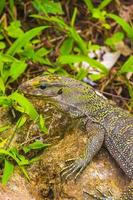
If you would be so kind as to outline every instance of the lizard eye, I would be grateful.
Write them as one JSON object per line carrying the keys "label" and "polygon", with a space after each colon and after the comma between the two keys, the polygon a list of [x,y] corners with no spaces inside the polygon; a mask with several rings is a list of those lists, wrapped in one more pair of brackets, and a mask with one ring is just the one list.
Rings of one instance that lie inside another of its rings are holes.
{"label": "lizard eye", "polygon": [[45,83],[41,83],[39,87],[41,88],[39,89],[46,89],[47,87],[47,86]]}

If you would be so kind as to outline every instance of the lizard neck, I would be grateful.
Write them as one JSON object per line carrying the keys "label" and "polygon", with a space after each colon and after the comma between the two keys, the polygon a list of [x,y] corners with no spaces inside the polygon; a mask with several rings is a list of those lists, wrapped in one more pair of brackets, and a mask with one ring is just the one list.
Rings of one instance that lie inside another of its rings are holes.
{"label": "lizard neck", "polygon": [[110,105],[109,106],[107,99],[102,96],[99,95],[101,94],[97,94],[94,90],[90,89],[92,90],[87,92],[89,93],[87,95],[86,92],[81,95],[81,97],[80,97],[78,102],[76,102],[76,105],[77,109],[85,113],[83,114],[85,115],[89,118],[93,120],[91,121],[95,121],[99,122],[103,121],[108,112]]}

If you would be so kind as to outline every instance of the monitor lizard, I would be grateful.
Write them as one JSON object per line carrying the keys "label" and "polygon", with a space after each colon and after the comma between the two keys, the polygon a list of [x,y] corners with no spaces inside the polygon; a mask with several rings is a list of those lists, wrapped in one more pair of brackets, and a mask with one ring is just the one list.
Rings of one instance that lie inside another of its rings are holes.
{"label": "monitor lizard", "polygon": [[70,165],[69,165],[61,172],[62,176],[66,179],[75,174],[75,180],[85,168],[89,164],[93,158],[98,152],[103,144],[104,144],[107,149],[112,156],[116,161],[120,167],[131,180],[131,183],[129,187],[128,192],[125,196],[121,197],[121,199],[133,199],[133,139],[133,116],[129,112],[122,109],[110,103],[105,97],[101,95],[95,90],[90,86],[80,81],[71,78],[54,75],[43,75],[32,79],[20,85],[19,89],[26,95],[34,96],[37,98],[42,98],[46,101],[51,102],[58,107],[61,112],[69,113],[71,117],[76,118],[82,119],[87,132],[89,133],[89,136],[85,151],[85,155],[81,158],[73,159]]}

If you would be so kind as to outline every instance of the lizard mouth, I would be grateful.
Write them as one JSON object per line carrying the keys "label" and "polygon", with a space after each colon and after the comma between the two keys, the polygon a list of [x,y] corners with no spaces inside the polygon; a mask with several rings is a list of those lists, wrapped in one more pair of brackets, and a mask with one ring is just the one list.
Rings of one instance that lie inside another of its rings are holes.
{"label": "lizard mouth", "polygon": [[18,87],[18,91],[22,92],[23,94],[30,95],[32,90],[33,90],[29,84],[28,83],[24,83],[22,84]]}

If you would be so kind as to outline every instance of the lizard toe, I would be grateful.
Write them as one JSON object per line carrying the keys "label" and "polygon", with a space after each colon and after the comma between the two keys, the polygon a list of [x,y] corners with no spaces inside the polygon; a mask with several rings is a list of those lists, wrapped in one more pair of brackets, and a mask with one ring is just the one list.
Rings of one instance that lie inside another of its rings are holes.
{"label": "lizard toe", "polygon": [[61,172],[61,177],[66,180],[70,178],[72,176],[74,176],[75,181],[76,180],[78,176],[79,178],[80,173],[82,172],[86,165],[86,163],[84,159],[80,159],[76,160],[73,160],[73,163],[71,159],[71,161],[72,163],[65,167]]}
{"label": "lizard toe", "polygon": [[113,198],[111,193],[110,192],[109,190],[109,196],[103,193],[98,189],[95,190],[99,193],[97,194],[92,194],[86,191],[84,191],[82,192],[86,195],[84,196],[88,195],[87,196],[92,198],[90,199],[99,200],[117,200]]}

